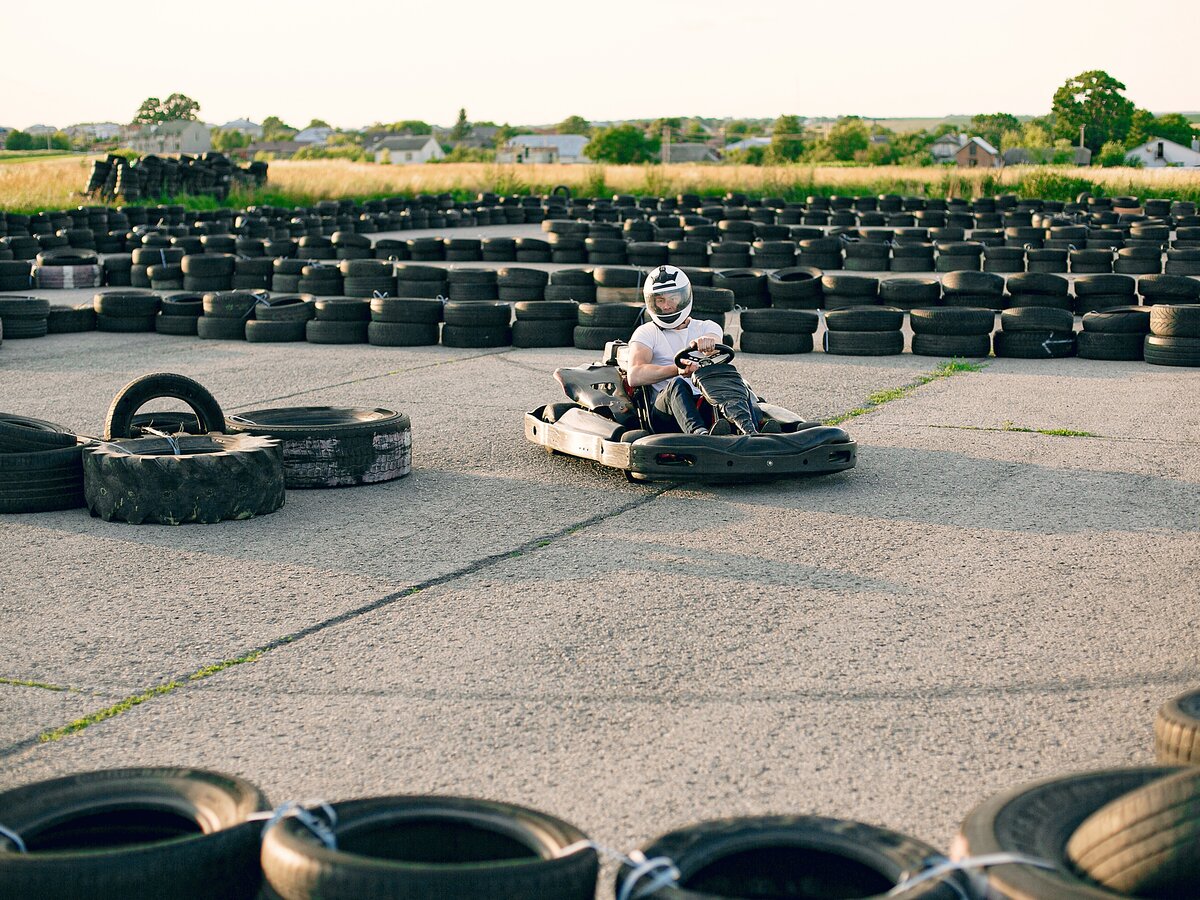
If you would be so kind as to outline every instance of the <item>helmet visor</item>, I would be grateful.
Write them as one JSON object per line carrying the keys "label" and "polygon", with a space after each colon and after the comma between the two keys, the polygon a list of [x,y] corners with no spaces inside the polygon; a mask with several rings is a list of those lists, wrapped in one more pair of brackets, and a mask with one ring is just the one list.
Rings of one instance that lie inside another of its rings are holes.
{"label": "helmet visor", "polygon": [[647,300],[647,305],[652,314],[662,317],[669,316],[680,311],[687,305],[689,298],[689,291],[687,286],[654,293]]}

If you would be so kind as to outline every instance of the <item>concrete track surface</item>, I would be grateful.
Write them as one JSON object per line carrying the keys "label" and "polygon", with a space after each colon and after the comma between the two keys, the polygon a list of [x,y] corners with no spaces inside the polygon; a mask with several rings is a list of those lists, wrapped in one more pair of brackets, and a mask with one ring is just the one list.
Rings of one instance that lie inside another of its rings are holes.
{"label": "concrete track surface", "polygon": [[[1098,767],[1151,763],[1153,711],[1165,699],[1200,683],[1200,371],[1117,362],[985,360],[981,370],[936,379],[844,423],[859,445],[858,468],[836,476],[749,486],[635,484],[592,463],[549,455],[523,440],[522,413],[558,397],[552,369],[594,360],[592,351],[243,344],[158,336],[91,333],[6,342],[0,350],[0,409],[52,420],[95,435],[114,392],[144,372],[177,371],[203,382],[230,412],[278,405],[381,405],[409,413],[414,434],[413,475],[381,486],[289,493],[284,509],[266,518],[208,526],[136,527],[93,519],[83,510],[0,519],[0,789],[73,771],[133,764],[194,765],[241,774],[265,788],[272,800],[447,792],[515,801],[565,817],[605,845],[628,850],[669,829],[710,817],[773,812],[817,813],[884,824],[946,848],[964,814],[987,796],[1036,777]],[[861,360],[818,353],[793,357],[739,356],[740,367],[762,396],[814,418],[834,417],[936,369],[938,360],[909,355]]]}

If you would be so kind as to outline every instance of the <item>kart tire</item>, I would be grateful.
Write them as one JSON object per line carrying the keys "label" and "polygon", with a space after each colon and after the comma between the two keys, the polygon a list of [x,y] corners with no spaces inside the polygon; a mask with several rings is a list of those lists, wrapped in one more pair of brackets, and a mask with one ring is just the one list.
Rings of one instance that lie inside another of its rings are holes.
{"label": "kart tire", "polygon": [[1119,894],[1138,897],[1180,897],[1200,895],[1200,876],[1196,848],[1200,846],[1200,767],[1189,767],[1182,771],[1155,781],[1116,798],[1092,814],[1075,829],[1067,844],[1068,857],[1079,871],[1094,881]]}
{"label": "kart tire", "polygon": [[262,868],[269,890],[282,900],[358,900],[365,897],[416,898],[452,897],[456,900],[593,900],[599,862],[585,835],[572,826],[542,813],[507,804],[465,798],[408,796],[371,798],[335,803],[337,850],[329,850],[295,819],[285,817],[264,834],[262,848]]}
{"label": "kart tire", "polygon": [[951,859],[1014,851],[1053,863],[1053,870],[1021,865],[997,865],[978,877],[974,896],[1032,900],[1052,897],[1056,900],[1103,900],[1122,896],[1084,879],[1075,870],[1067,856],[1067,844],[1077,827],[1094,812],[1118,797],[1180,770],[1168,766],[1101,770],[1051,778],[1018,787],[988,799],[968,813],[951,848]]}
{"label": "kart tire", "polygon": [[262,343],[301,342],[306,341],[306,321],[264,321],[250,320],[245,323],[245,338],[247,342]]}
{"label": "kart tire", "polygon": [[437,322],[377,321],[368,323],[368,343],[377,346],[419,346],[436,345],[439,340],[439,326]]}
{"label": "kart tire", "polygon": [[1200,338],[1158,336],[1153,334],[1144,336],[1144,357],[1147,364],[1189,367],[1200,367]]}
{"label": "kart tire", "polygon": [[96,294],[93,299],[93,308],[96,314],[112,317],[145,318],[154,316],[158,312],[161,302],[160,294],[141,291],[109,291]]}
{"label": "kart tire", "polygon": [[1150,308],[1150,331],[1155,335],[1169,337],[1200,338],[1200,305],[1158,304]]}
{"label": "kart tire", "polygon": [[359,323],[370,321],[371,316],[371,306],[365,299],[354,297],[335,297],[318,299],[314,302],[315,320],[322,322],[336,322]]}
{"label": "kart tire", "polygon": [[1156,760],[1165,765],[1200,765],[1200,690],[1192,690],[1166,702],[1158,710],[1154,726]]}
{"label": "kart tire", "polygon": [[900,331],[833,331],[827,330],[825,334],[824,349],[826,353],[836,355],[865,356],[880,356],[902,354],[904,347],[904,334]]}
{"label": "kart tire", "polygon": [[373,299],[370,304],[372,320],[376,322],[435,325],[441,321],[443,316],[443,304],[440,300],[423,298],[409,298],[389,297]]}
{"label": "kart tire", "polygon": [[567,347],[573,346],[574,320],[527,320],[519,319],[512,325],[512,346],[522,348]]}
{"label": "kart tire", "polygon": [[608,342],[616,340],[624,341],[629,339],[631,329],[627,327],[615,326],[590,326],[580,325],[574,327],[572,333],[573,346],[579,349],[596,350],[603,350]]}
{"label": "kart tire", "polygon": [[315,317],[315,309],[314,302],[301,296],[287,296],[272,298],[266,302],[258,304],[255,309],[255,319],[261,321],[296,321],[307,322]]}
{"label": "kart tire", "polygon": [[31,853],[17,853],[9,841],[0,837],[0,893],[7,897],[34,897],[59,900],[84,896],[98,900],[122,898],[184,896],[201,900],[250,900],[258,895],[261,883],[259,856],[261,824],[245,821],[250,814],[270,809],[262,792],[242,779],[197,769],[126,768],[76,774],[30,784],[0,793],[0,821],[25,839]]}
{"label": "kart tire", "polygon": [[759,333],[792,334],[803,334],[812,335],[817,330],[820,320],[818,312],[795,309],[769,309],[743,311],[740,316],[740,324],[744,331]]}
{"label": "kart tire", "polygon": [[630,429],[620,433],[619,438],[620,442],[625,443],[633,443],[642,438],[650,436],[651,432],[644,429]]}
{"label": "kart tire", "polygon": [[197,336],[199,317],[187,315],[171,315],[160,312],[155,318],[155,331],[160,334],[179,336]]}
{"label": "kart tire", "polygon": [[1000,323],[1002,330],[1009,333],[1027,331],[1055,331],[1068,332],[1073,330],[1074,318],[1071,312],[1050,307],[1028,306],[1003,310],[1000,315]]}
{"label": "kart tire", "polygon": [[67,307],[51,306],[47,320],[47,334],[80,333],[95,330],[96,326],[96,315],[93,308],[89,305],[73,307]]}
{"label": "kart tire", "polygon": [[[155,331],[155,326],[157,314],[152,314],[148,316],[114,316],[97,313],[96,318],[96,329],[101,332],[112,333],[139,333]],[[13,337],[18,335],[9,335]]]}
{"label": "kart tire", "polygon": [[771,354],[775,355],[808,353],[813,351],[814,346],[812,333],[753,331],[742,330],[739,347],[742,352],[753,354]]}
{"label": "kart tire", "polygon": [[325,407],[299,407],[257,410],[231,416],[225,425],[230,433],[273,438],[281,443],[284,479],[288,488],[331,488],[388,481],[407,476],[411,469],[411,425],[407,415],[392,410]]}
{"label": "kart tire", "polygon": [[93,445],[83,459],[85,496],[90,513],[107,521],[177,525],[187,523],[209,524],[225,520],[239,520],[274,512],[284,505],[284,476],[282,451],[278,441],[247,435],[208,434],[175,438],[176,443],[157,437],[124,440]]}
{"label": "kart tire", "polygon": [[134,437],[133,423],[137,410],[151,400],[169,398],[180,400],[188,406],[195,414],[204,433],[223,431],[225,419],[222,409],[211,393],[196,381],[185,376],[171,373],[156,373],[142,376],[125,385],[115,396],[107,412],[103,432],[103,440],[109,441]]}
{"label": "kart tire", "polygon": [[483,348],[506,347],[512,345],[512,329],[507,325],[488,325],[480,326],[447,324],[442,326],[441,341],[443,346],[462,348]]}
{"label": "kart tire", "polygon": [[1077,341],[1073,331],[1038,330],[1040,331],[1024,330],[1020,331],[998,331],[993,336],[994,355],[999,358],[1040,359],[1074,357],[1077,351]]}
{"label": "kart tire", "polygon": [[1084,332],[1119,334],[1133,334],[1144,335],[1150,333],[1150,312],[1155,307],[1124,306],[1085,313],[1081,319]]}
{"label": "kart tire", "polygon": [[452,301],[444,305],[444,320],[447,325],[494,329],[508,327],[512,318],[512,309],[510,303],[497,301]]}
{"label": "kart tire", "polygon": [[996,320],[995,312],[989,309],[962,307],[937,307],[930,309],[912,309],[909,314],[910,324],[914,335],[971,336],[990,335],[995,326]]}
{"label": "kart tire", "polygon": [[245,329],[246,321],[238,318],[212,317],[206,315],[196,319],[197,335],[200,339],[216,340],[245,340]]}
{"label": "kart tire", "polygon": [[1090,331],[1085,330],[1077,334],[1077,355],[1081,358],[1097,360],[1122,361],[1140,361],[1144,359],[1144,335],[1140,333],[1117,333]]}
{"label": "kart tire", "polygon": [[368,321],[332,321],[313,319],[306,322],[306,342],[317,344],[355,344],[366,343],[368,339]]}
{"label": "kart tire", "polygon": [[[689,826],[657,838],[641,850],[647,859],[669,857],[681,874],[679,881],[645,894],[633,894],[659,900],[697,900],[720,897],[883,897],[909,874],[919,871],[938,852],[919,840],[889,830],[861,823],[815,816],[766,816],[715,820]],[[963,896],[964,876],[954,875],[954,884],[935,879],[914,887],[904,897],[916,900],[947,900]],[[624,863],[615,878],[618,890],[632,873]]]}
{"label": "kart tire", "polygon": [[74,446],[77,442],[76,435],[70,432],[63,426],[48,421],[0,412],[0,453],[26,453]]}
{"label": "kart tire", "polygon": [[904,321],[904,312],[895,308],[878,306],[865,305],[827,311],[825,318],[826,328],[831,331],[870,332],[891,332],[900,330]]}
{"label": "kart tire", "polygon": [[983,358],[988,356],[991,348],[991,332],[987,334],[968,334],[914,333],[911,343],[911,350],[914,355],[951,358],[957,357],[966,358]]}

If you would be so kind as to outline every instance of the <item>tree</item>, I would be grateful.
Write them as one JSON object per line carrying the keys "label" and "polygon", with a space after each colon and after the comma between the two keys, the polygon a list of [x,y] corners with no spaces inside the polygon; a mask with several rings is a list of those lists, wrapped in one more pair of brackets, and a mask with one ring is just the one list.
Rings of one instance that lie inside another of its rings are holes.
{"label": "tree", "polygon": [[72,150],[71,137],[62,131],[56,131],[51,136],[49,142],[51,148],[61,150]]}
{"label": "tree", "polygon": [[1035,121],[1029,121],[1023,127],[1021,133],[1021,146],[1030,149],[1045,149],[1051,146],[1050,132],[1041,124]]}
{"label": "tree", "polygon": [[860,117],[856,116],[840,117],[830,131],[826,140],[833,157],[838,160],[854,160],[855,154],[867,149],[870,143],[868,129]]}
{"label": "tree", "polygon": [[6,149],[15,151],[28,150],[33,149],[33,140],[32,136],[19,130],[15,130],[8,133],[6,137],[5,144]]}
{"label": "tree", "polygon": [[1084,144],[1096,154],[1107,141],[1125,142],[1131,128],[1135,105],[1121,93],[1126,86],[1101,70],[1091,70],[1069,79],[1054,93],[1051,112],[1055,118],[1054,135],[1074,142],[1078,140],[1080,126],[1084,126]]}
{"label": "tree", "polygon": [[995,113],[993,114],[978,114],[972,117],[970,127],[972,132],[987,141],[995,147],[999,148],[1003,141],[1004,132],[1020,130],[1020,122],[1015,115],[1004,113]]}
{"label": "tree", "polygon": [[1127,150],[1124,144],[1114,141],[1105,143],[1098,154],[1092,160],[1097,165],[1104,167],[1134,166],[1140,164],[1140,160],[1135,159],[1131,161],[1126,159]]}
{"label": "tree", "polygon": [[576,115],[570,115],[556,126],[556,133],[561,134],[588,135],[592,129],[589,121],[580,116]]}
{"label": "tree", "polygon": [[460,108],[455,124],[452,128],[449,136],[452,141],[460,141],[466,138],[470,131],[470,124],[468,120],[465,108]]}
{"label": "tree", "polygon": [[242,148],[249,145],[250,139],[248,135],[236,130],[230,130],[214,129],[211,136],[212,143],[214,150],[225,152]]}
{"label": "tree", "polygon": [[596,129],[583,152],[586,157],[595,161],[622,164],[646,162],[651,160],[658,149],[660,141],[656,137],[648,138],[640,128],[631,124]]}
{"label": "tree", "polygon": [[289,139],[297,133],[297,129],[283,122],[279,117],[273,116],[268,116],[263,120],[262,125],[263,132],[262,141],[281,141]]}
{"label": "tree", "polygon": [[164,101],[154,97],[147,98],[140,106],[133,119],[133,124],[148,125],[164,122],[181,120],[192,121],[196,120],[200,106],[198,102],[180,93],[172,93]]}
{"label": "tree", "polygon": [[793,162],[800,158],[804,150],[803,135],[803,125],[801,119],[794,115],[780,115],[773,124],[770,151],[771,161],[784,162]]}
{"label": "tree", "polygon": [[1173,113],[1156,116],[1146,110],[1137,109],[1133,115],[1131,128],[1124,145],[1130,148],[1140,145],[1153,137],[1170,140],[1189,148],[1198,127],[1181,114]]}
{"label": "tree", "polygon": [[315,128],[332,128],[332,126],[322,119],[314,118],[310,122],[306,127],[305,130]]}

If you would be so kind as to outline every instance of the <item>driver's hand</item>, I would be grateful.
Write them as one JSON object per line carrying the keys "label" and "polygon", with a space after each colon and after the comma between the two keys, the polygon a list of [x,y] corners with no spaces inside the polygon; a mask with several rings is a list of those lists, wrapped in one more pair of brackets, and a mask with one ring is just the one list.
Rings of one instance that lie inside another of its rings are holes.
{"label": "driver's hand", "polygon": [[710,335],[706,335],[698,338],[692,342],[692,346],[700,352],[706,355],[712,355],[715,351],[716,339]]}
{"label": "driver's hand", "polygon": [[698,370],[699,366],[697,363],[688,363],[683,366],[676,368],[680,376],[689,377],[692,375]]}

